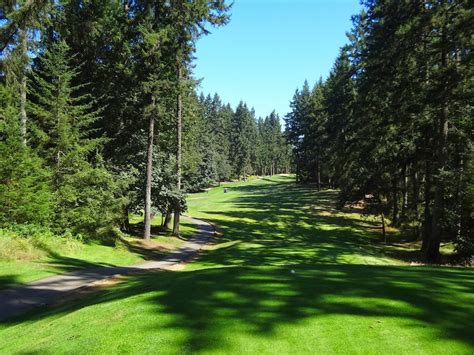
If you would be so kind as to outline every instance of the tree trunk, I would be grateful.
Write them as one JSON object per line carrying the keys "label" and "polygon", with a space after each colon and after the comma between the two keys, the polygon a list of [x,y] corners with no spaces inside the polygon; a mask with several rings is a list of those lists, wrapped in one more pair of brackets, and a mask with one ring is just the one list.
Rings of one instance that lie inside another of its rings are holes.
{"label": "tree trunk", "polygon": [[[447,99],[447,87],[446,78],[443,79],[445,80],[444,87],[445,92],[442,96],[443,101],[440,108],[437,130],[438,132],[438,138],[436,142],[436,148],[437,172],[433,210],[432,223],[432,235],[430,239],[430,243],[427,246],[425,255],[427,260],[431,262],[438,262],[440,257],[440,247],[442,228],[442,218],[444,211],[444,200],[445,190],[444,177],[441,175],[446,168],[448,153],[447,149],[448,127],[448,121],[449,111]],[[441,56],[441,67],[446,69],[448,58],[448,54],[443,46]],[[446,29],[443,29],[442,44],[446,44]]]}
{"label": "tree trunk", "polygon": [[129,209],[128,204],[123,210],[123,218],[122,227],[123,231],[128,232],[130,232],[129,212]]}
{"label": "tree trunk", "polygon": [[179,236],[180,230],[179,228],[180,224],[180,209],[178,205],[176,208],[175,206],[173,217],[173,230],[172,234],[175,236]]}
{"label": "tree trunk", "polygon": [[320,191],[321,180],[320,167],[320,161],[318,156],[317,165],[317,190]]}
{"label": "tree trunk", "polygon": [[295,176],[296,183],[299,183],[300,181],[300,175],[299,177],[300,172],[299,163],[299,159],[297,158],[296,157]]}
{"label": "tree trunk", "polygon": [[419,206],[419,202],[420,198],[419,194],[419,183],[418,172],[416,171],[417,167],[413,165],[412,169],[413,169],[412,181],[413,187],[413,192],[412,207],[414,212],[415,226],[415,236],[418,241],[420,238],[420,225]]}
{"label": "tree trunk", "polygon": [[422,251],[425,252],[429,243],[431,237],[432,229],[431,202],[431,165],[430,167],[431,161],[425,161],[426,166],[424,186],[424,209],[423,234]]}
{"label": "tree trunk", "polygon": [[[151,235],[151,195],[152,179],[153,157],[154,130],[154,110],[153,108],[149,118],[149,126],[147,148],[146,180],[145,197],[144,222],[144,239],[149,240]],[[154,109],[155,103],[155,98],[152,98],[152,106]]]}
{"label": "tree trunk", "polygon": [[[181,189],[181,145],[182,123],[182,104],[181,83],[181,79],[182,73],[181,64],[178,59],[177,75],[178,85],[177,106],[176,127],[177,131],[176,138],[176,145],[177,143],[176,152],[177,176],[177,187],[178,193]],[[174,209],[173,235],[179,236],[180,211],[180,207],[179,202],[176,202]]]}
{"label": "tree trunk", "polygon": [[397,226],[399,223],[399,216],[398,195],[398,187],[397,180],[393,178],[392,187],[392,225]]}
{"label": "tree trunk", "polygon": [[459,168],[459,172],[456,197],[458,206],[458,212],[457,221],[456,240],[460,240],[462,233],[463,212],[464,208],[463,197],[461,192],[463,188],[466,185],[463,183],[465,172],[465,162],[464,158],[461,158]]}
{"label": "tree trunk", "polygon": [[447,156],[447,145],[448,123],[447,117],[448,115],[448,106],[443,107],[439,122],[440,133],[440,138],[437,143],[439,148],[437,149],[438,171],[437,182],[435,188],[432,222],[432,235],[425,254],[428,261],[433,262],[439,261],[440,254],[439,251],[441,239],[441,221],[444,210],[444,196],[445,190],[443,177],[438,175],[443,172],[446,166]]}
{"label": "tree trunk", "polygon": [[172,212],[172,208],[168,208],[166,212],[163,224],[163,228],[167,230],[171,229],[171,224]]}
{"label": "tree trunk", "polygon": [[381,214],[382,231],[382,235],[384,243],[385,244],[387,244],[386,234],[386,230],[385,217],[383,211]]}
{"label": "tree trunk", "polygon": [[408,207],[408,180],[407,169],[407,165],[405,164],[403,168],[403,175],[402,194],[401,215],[401,219],[403,222],[406,218],[406,215]]}
{"label": "tree trunk", "polygon": [[27,31],[24,26],[20,31],[21,44],[22,58],[24,61],[23,67],[21,71],[20,86],[20,135],[22,143],[26,146],[27,138],[27,121],[26,104],[27,82],[27,78],[26,74],[28,57],[28,47]]}

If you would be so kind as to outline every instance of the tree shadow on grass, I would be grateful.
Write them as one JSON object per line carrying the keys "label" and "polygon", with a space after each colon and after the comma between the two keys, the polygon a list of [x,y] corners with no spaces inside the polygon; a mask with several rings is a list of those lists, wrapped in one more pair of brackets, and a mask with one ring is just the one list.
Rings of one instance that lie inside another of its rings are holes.
{"label": "tree shadow on grass", "polygon": [[147,248],[130,242],[126,240],[122,240],[123,245],[125,246],[128,251],[135,254],[140,255],[143,260],[158,260],[164,257],[168,252],[164,250],[157,248]]}
{"label": "tree shadow on grass", "polygon": [[[331,342],[341,340],[348,351],[359,351],[367,335],[374,334],[370,339],[380,342],[387,334],[377,333],[372,324],[376,321],[384,325],[392,340],[403,339],[410,332],[409,340],[393,343],[393,350],[409,352],[420,343],[421,350],[435,339],[453,340],[473,348],[474,314],[474,274],[472,269],[464,268],[363,265],[364,260],[380,252],[372,245],[378,233],[351,216],[345,216],[331,210],[335,193],[330,191],[316,193],[310,189],[284,183],[236,187],[241,193],[234,198],[232,211],[201,211],[224,231],[214,248],[200,255],[197,266],[210,268],[179,272],[167,271],[129,277],[126,282],[81,301],[6,321],[5,326],[23,322],[53,319],[67,326],[87,318],[60,317],[75,311],[94,312],[89,316],[95,319],[106,318],[96,330],[113,339],[114,335],[106,332],[111,311],[120,309],[125,315],[122,321],[127,325],[127,317],[136,317],[137,308],[146,315],[150,312],[157,315],[139,328],[129,327],[127,339],[117,339],[117,348],[145,334],[179,332],[185,335],[169,340],[176,352],[238,351],[241,340],[258,337],[265,339],[269,350],[275,338],[285,342],[285,333],[280,327],[305,325],[314,336],[305,338],[307,349],[318,349],[320,335],[329,328],[334,333],[324,341]],[[351,332],[332,329],[335,318],[343,329],[350,318]],[[153,344],[143,344],[143,350],[153,350]],[[45,351],[54,351],[54,344],[49,344]],[[312,205],[318,205],[316,212],[311,209]],[[287,351],[299,351],[288,346]],[[37,351],[34,347],[24,351]]]}
{"label": "tree shadow on grass", "polygon": [[[334,190],[317,191],[313,188],[303,185],[289,184],[285,182],[271,184],[238,186],[233,189],[241,192],[231,203],[237,208],[231,211],[201,211],[224,231],[223,242],[237,239],[245,242],[258,243],[262,246],[261,252],[256,248],[246,253],[251,256],[251,264],[259,260],[265,265],[276,256],[264,258],[268,251],[276,251],[281,262],[286,260],[312,264],[320,262],[353,262],[357,259],[385,256],[406,262],[419,260],[419,253],[411,249],[393,248],[383,243],[380,224],[372,219],[336,210],[334,207],[338,192]],[[292,256],[283,248],[292,248]],[[241,262],[248,261],[245,257],[240,257]],[[223,263],[222,257],[216,263]]]}
{"label": "tree shadow on grass", "polygon": [[[49,272],[53,277],[53,274],[60,274],[75,271],[82,269],[95,269],[99,267],[114,267],[117,265],[103,262],[92,262],[62,255],[46,248],[42,247],[42,248],[47,254],[47,259],[34,262],[40,266],[44,264],[45,268],[39,268],[39,270],[43,269],[47,276]],[[19,275],[4,275],[0,277],[0,290],[1,290],[21,285],[26,281],[22,281]]]}
{"label": "tree shadow on grass", "polygon": [[64,256],[57,253],[51,252],[48,256],[52,259],[46,262],[46,263],[59,269],[64,272],[72,271],[80,269],[92,268],[103,267],[113,267],[117,265],[109,263],[101,262],[92,262],[79,259],[71,257]]}
{"label": "tree shadow on grass", "polygon": [[[38,271],[43,271],[44,275],[40,278],[57,275],[80,270],[85,270],[85,272],[99,268],[114,268],[118,266],[116,264],[98,261],[93,262],[60,254],[44,245],[38,245],[37,247],[44,251],[47,257],[47,258],[33,261],[38,268]],[[23,285],[25,281],[21,279],[20,275],[4,275],[0,277],[0,290],[2,290]],[[155,252],[138,247],[128,246],[129,251],[133,252],[145,259],[156,257]]]}
{"label": "tree shadow on grass", "polygon": [[0,290],[13,286],[18,283],[18,279],[16,276],[12,275],[2,275],[4,276],[0,276]]}
{"label": "tree shadow on grass", "polygon": [[[474,275],[470,270],[454,268],[406,267],[331,264],[305,265],[296,264],[283,267],[224,267],[182,272],[160,272],[135,276],[127,282],[82,301],[11,320],[4,324],[13,325],[25,321],[36,321],[50,318],[57,322],[61,322],[60,316],[93,306],[94,318],[107,317],[107,309],[125,312],[124,323],[128,316],[134,316],[133,297],[143,295],[140,299],[142,312],[157,312],[156,323],[149,323],[138,329],[131,329],[126,341],[131,342],[139,332],[147,333],[180,331],[186,336],[175,340],[174,348],[191,352],[202,351],[229,351],[233,345],[228,333],[233,328],[241,330],[233,336],[258,336],[271,341],[272,337],[282,334],[279,327],[287,325],[298,325],[305,321],[306,326],[313,327],[314,337],[312,346],[316,346],[321,328],[328,326],[327,318],[352,316],[355,320],[353,334],[361,336],[374,331],[371,325],[374,321],[392,325],[391,332],[395,338],[403,327],[412,327],[413,337],[417,339],[416,332],[421,332],[419,340],[425,336],[442,339],[459,341],[469,346],[474,346],[472,331],[474,327],[472,296],[474,292]],[[121,300],[126,303],[103,307],[97,305]],[[335,329],[334,338],[348,335]],[[67,318],[67,326],[76,327],[71,322],[81,321]],[[52,348],[43,350],[54,351],[54,344],[48,344]],[[97,331],[107,333],[100,326]],[[425,334],[423,328],[429,328],[429,332]],[[101,325],[106,328],[106,320]]]}

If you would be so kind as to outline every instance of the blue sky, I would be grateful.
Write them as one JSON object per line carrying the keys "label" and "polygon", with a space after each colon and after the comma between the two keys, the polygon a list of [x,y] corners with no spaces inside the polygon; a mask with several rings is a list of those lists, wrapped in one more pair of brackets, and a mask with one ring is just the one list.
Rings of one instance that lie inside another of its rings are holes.
{"label": "blue sky", "polygon": [[197,47],[195,77],[204,79],[199,90],[207,94],[217,92],[224,102],[230,102],[234,108],[241,99],[255,109],[257,116],[266,116],[274,109],[282,116],[289,111],[289,103],[297,87],[301,87],[306,78],[312,85],[321,76],[327,76],[337,55],[339,48],[347,42],[345,33],[351,29],[351,15],[358,13],[360,8],[359,0],[235,0],[230,23],[224,27],[212,29],[210,35],[199,40]]}

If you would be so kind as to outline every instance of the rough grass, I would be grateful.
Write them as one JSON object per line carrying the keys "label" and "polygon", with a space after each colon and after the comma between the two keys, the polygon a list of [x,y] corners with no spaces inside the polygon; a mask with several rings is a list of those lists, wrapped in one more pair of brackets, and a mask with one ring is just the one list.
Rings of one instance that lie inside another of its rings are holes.
{"label": "rough grass", "polygon": [[127,278],[121,283],[85,299],[56,308],[33,313],[0,325],[0,349],[2,353],[230,353],[279,353],[438,354],[472,354],[474,349],[474,272],[469,268],[410,266],[410,251],[394,251],[380,243],[380,232],[375,221],[368,220],[355,213],[341,213],[332,209],[335,191],[318,192],[294,185],[288,177],[242,183],[232,183],[228,194],[221,187],[190,197],[191,215],[206,218],[216,222],[223,233],[202,256],[184,271],[151,273]]}
{"label": "rough grass", "polygon": [[[150,245],[142,245],[140,236],[124,236],[124,242],[118,240],[111,244],[110,241],[103,243],[96,241],[83,242],[71,237],[59,237],[45,231],[36,232],[26,236],[7,230],[0,230],[0,289],[29,282],[50,276],[78,269],[102,266],[122,266],[135,264],[145,260],[162,257],[165,253],[180,247],[191,236],[196,232],[196,226],[183,220],[180,238],[174,237],[167,233],[155,236]],[[157,224],[159,219],[155,219],[152,223]]]}

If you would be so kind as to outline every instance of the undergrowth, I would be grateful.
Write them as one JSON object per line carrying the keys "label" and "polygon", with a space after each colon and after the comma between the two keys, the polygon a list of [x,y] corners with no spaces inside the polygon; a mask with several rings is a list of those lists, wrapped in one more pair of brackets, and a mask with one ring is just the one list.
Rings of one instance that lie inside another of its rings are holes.
{"label": "undergrowth", "polygon": [[83,245],[81,235],[73,235],[69,233],[58,235],[48,228],[35,225],[14,225],[6,228],[0,228],[0,261],[22,260],[29,261],[36,260],[48,255],[55,253],[70,252],[77,250]]}

